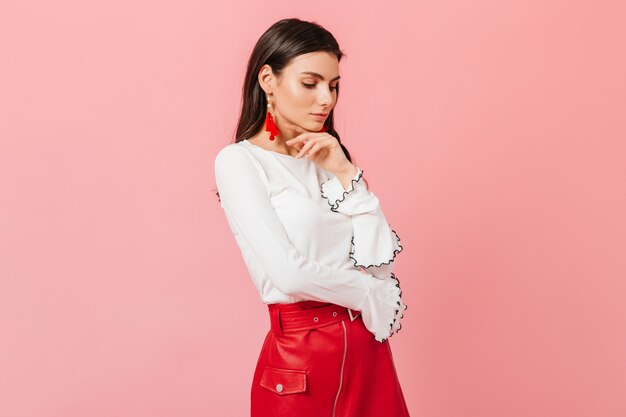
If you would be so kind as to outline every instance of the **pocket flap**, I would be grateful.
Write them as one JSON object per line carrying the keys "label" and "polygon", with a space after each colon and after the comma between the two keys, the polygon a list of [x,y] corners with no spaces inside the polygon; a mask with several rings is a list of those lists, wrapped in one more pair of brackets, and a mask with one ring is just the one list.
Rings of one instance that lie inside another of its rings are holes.
{"label": "pocket flap", "polygon": [[302,393],[306,391],[307,383],[307,371],[303,370],[297,370],[277,368],[268,366],[265,366],[260,382],[261,386],[279,395],[284,395],[298,393]]}

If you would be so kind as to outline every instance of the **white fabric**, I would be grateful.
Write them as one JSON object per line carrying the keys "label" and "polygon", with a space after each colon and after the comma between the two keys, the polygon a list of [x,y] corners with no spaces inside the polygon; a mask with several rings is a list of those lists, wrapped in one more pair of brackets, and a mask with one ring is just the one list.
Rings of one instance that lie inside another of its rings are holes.
{"label": "white fabric", "polygon": [[400,320],[406,305],[402,302],[399,282],[393,273],[395,256],[402,250],[398,235],[390,227],[383,213],[378,198],[364,185],[362,168],[357,167],[357,173],[346,190],[337,177],[305,158],[300,159],[265,149],[244,140],[227,145],[218,152],[215,159],[215,177],[222,207],[252,279],[264,303],[290,303],[308,300],[334,303],[355,310],[360,310],[365,325],[378,341],[383,341],[401,328]]}

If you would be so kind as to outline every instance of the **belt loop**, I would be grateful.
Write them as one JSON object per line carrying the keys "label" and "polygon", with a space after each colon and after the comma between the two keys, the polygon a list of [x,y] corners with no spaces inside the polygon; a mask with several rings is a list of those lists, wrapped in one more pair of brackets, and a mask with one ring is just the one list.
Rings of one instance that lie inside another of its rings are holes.
{"label": "belt loop", "polygon": [[274,306],[276,307],[270,310],[271,316],[271,326],[275,333],[279,334],[280,335],[284,335],[280,319],[280,309],[278,306]]}
{"label": "belt loop", "polygon": [[281,335],[284,335],[283,327],[281,322],[280,311],[281,313],[280,307],[277,311],[276,315],[277,319],[278,327]]}

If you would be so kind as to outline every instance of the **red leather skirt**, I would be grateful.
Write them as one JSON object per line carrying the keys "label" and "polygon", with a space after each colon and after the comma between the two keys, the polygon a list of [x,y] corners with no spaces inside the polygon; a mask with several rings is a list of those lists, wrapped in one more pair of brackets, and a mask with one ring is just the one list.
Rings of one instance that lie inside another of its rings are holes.
{"label": "red leather skirt", "polygon": [[382,343],[378,342],[366,328],[359,313],[335,304],[315,301],[305,301],[291,304],[268,304],[271,325],[263,344],[254,374],[251,390],[251,417],[410,417],[396,371],[388,339]]}

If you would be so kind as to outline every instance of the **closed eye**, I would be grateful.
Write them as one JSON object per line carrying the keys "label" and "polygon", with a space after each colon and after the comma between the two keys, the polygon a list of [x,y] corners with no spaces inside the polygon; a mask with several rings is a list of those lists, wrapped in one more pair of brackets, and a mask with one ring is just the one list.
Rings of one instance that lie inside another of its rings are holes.
{"label": "closed eye", "polygon": [[[311,84],[303,83],[303,85],[307,88],[313,88],[317,85],[315,84]],[[338,89],[338,85],[334,86],[336,87],[328,87],[332,90],[336,90]]]}

